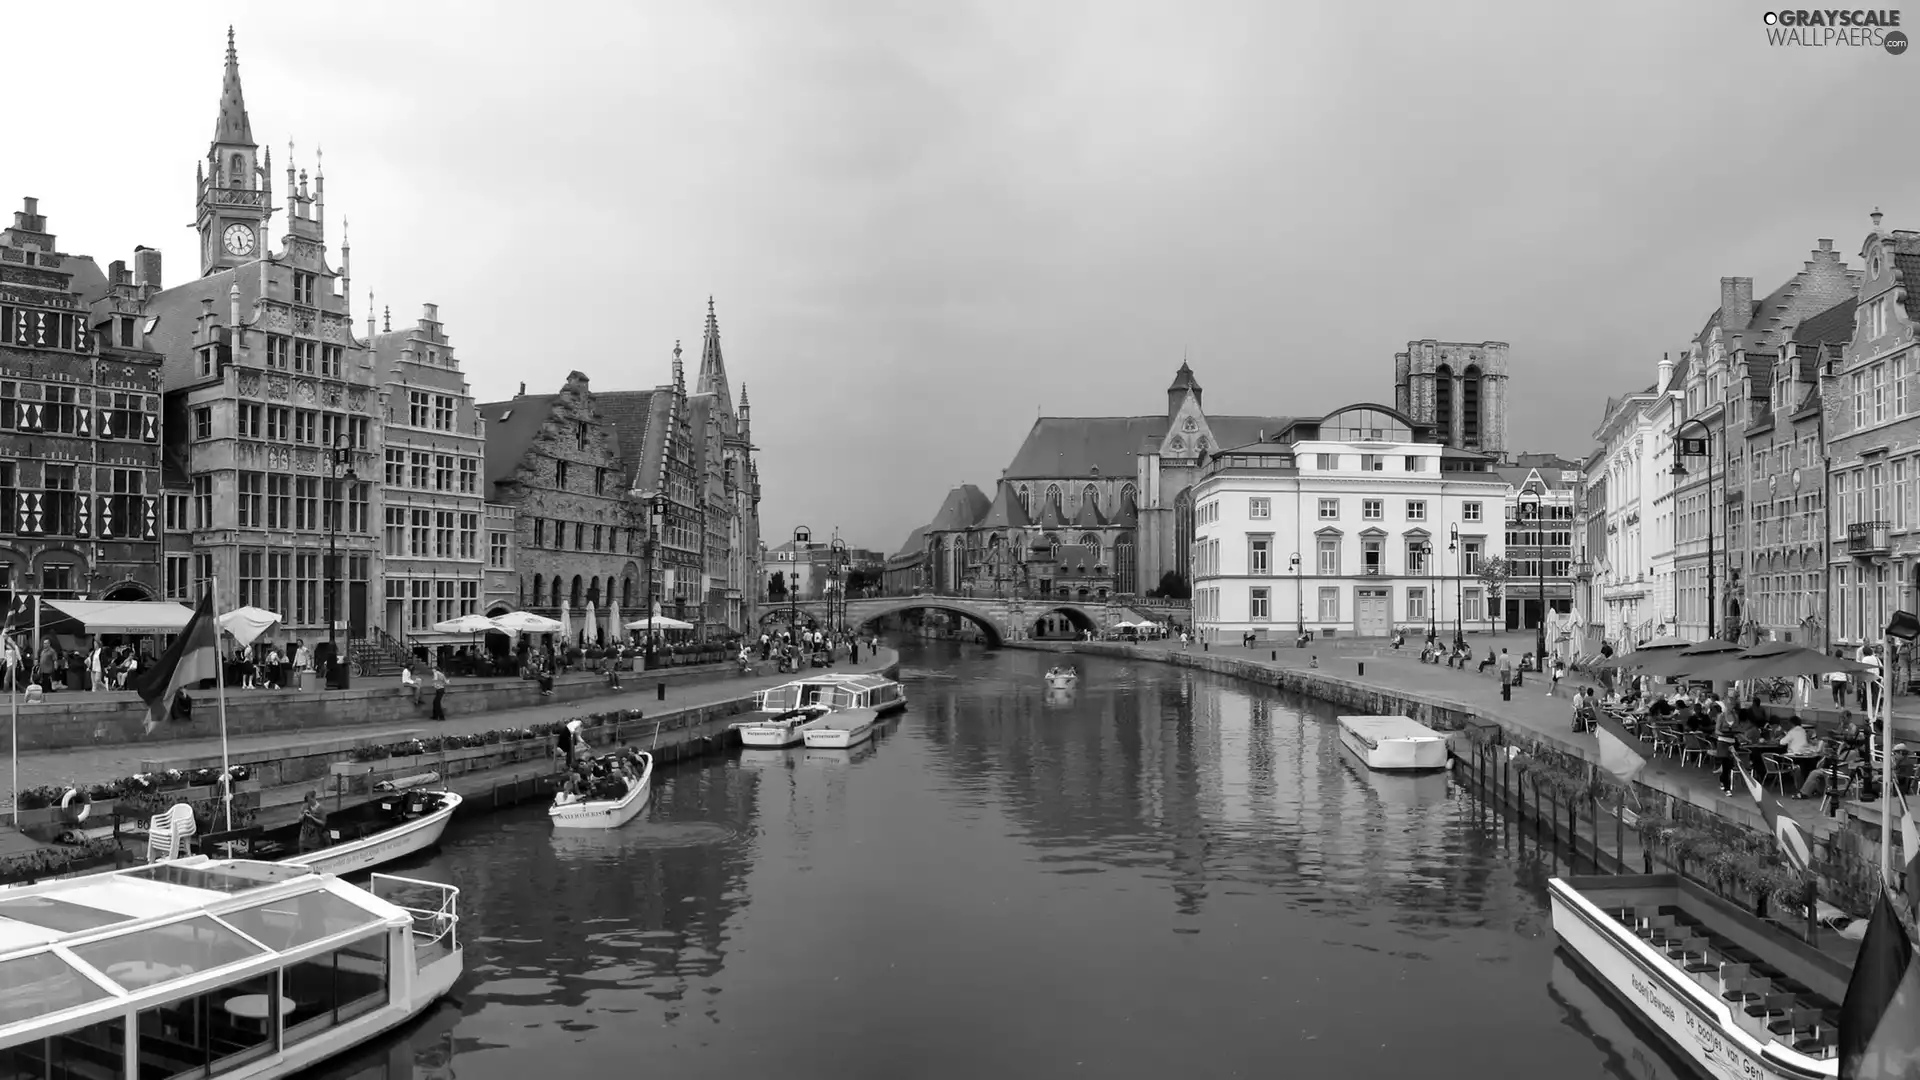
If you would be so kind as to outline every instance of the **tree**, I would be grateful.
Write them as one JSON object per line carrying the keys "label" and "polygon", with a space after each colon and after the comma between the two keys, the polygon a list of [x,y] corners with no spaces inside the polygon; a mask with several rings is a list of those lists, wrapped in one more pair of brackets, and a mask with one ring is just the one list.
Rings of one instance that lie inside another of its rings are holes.
{"label": "tree", "polygon": [[1185,578],[1176,571],[1170,570],[1164,573],[1157,588],[1149,592],[1148,596],[1176,600],[1187,600],[1191,598],[1190,588]]}
{"label": "tree", "polygon": [[1496,556],[1480,560],[1477,579],[1486,588],[1487,602],[1486,614],[1490,633],[1494,630],[1495,614],[1499,607],[1503,591],[1512,576],[1512,567],[1504,557]]}
{"label": "tree", "polygon": [[768,596],[770,601],[780,601],[786,599],[787,589],[784,572],[774,571],[768,581]]}

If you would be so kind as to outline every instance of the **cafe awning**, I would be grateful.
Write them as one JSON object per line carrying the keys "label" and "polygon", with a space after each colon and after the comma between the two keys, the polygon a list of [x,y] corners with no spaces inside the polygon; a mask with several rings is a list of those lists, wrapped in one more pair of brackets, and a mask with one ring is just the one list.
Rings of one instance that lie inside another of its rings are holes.
{"label": "cafe awning", "polygon": [[[182,631],[194,615],[193,609],[177,602],[163,601],[91,601],[60,599],[49,599],[42,601],[45,607],[82,626],[85,634],[172,634]],[[53,622],[43,614],[43,629]]]}

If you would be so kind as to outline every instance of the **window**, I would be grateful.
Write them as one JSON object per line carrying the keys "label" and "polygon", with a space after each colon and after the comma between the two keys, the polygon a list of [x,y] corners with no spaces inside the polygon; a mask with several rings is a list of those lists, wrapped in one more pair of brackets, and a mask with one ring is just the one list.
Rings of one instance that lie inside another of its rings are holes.
{"label": "window", "polygon": [[1406,519],[1411,522],[1422,522],[1427,520],[1427,504],[1425,500],[1407,500],[1406,505]]}
{"label": "window", "polygon": [[1249,538],[1248,561],[1248,574],[1256,576],[1264,576],[1272,574],[1271,556],[1272,538],[1263,536]]}
{"label": "window", "polygon": [[402,506],[388,505],[385,509],[385,552],[389,557],[404,557],[407,553],[407,535],[408,509]]}
{"label": "window", "polygon": [[592,550],[598,552],[603,550],[603,526],[597,525],[592,526]]}
{"label": "window", "polygon": [[360,450],[365,450],[369,448],[370,419],[365,417],[353,417],[347,419],[348,431],[353,447]]}
{"label": "window", "polygon": [[289,365],[290,343],[288,338],[278,335],[269,335],[266,342],[265,363],[270,368],[286,369]]}
{"label": "window", "polygon": [[404,450],[389,448],[385,450],[385,485],[391,488],[406,488],[407,470],[407,454]]}
{"label": "window", "polygon": [[431,490],[431,465],[432,455],[426,452],[414,451],[409,453],[409,461],[410,469],[409,486],[418,490]]}
{"label": "window", "polygon": [[437,430],[452,431],[455,425],[456,399],[449,395],[434,395],[433,400],[432,426]]}
{"label": "window", "polygon": [[555,461],[555,477],[554,484],[556,488],[563,490],[567,489],[568,483],[569,463],[565,461]]}
{"label": "window", "polygon": [[1411,621],[1416,621],[1428,618],[1428,612],[1427,591],[1425,587],[1416,587],[1407,589],[1406,600],[1406,617]]}
{"label": "window", "polygon": [[[189,496],[182,494],[164,494],[163,499],[163,529],[169,532],[184,532],[190,530],[189,503]],[[0,483],[0,487],[11,487],[9,483]]]}
{"label": "window", "polygon": [[415,579],[410,582],[410,595],[408,621],[409,626],[414,629],[426,629],[434,620],[432,614],[432,580]]}
{"label": "window", "polygon": [[1384,471],[1385,455],[1363,454],[1361,458],[1361,471]]}
{"label": "window", "polygon": [[1249,518],[1255,520],[1266,520],[1271,518],[1271,498],[1260,498],[1250,498],[1249,503]]}
{"label": "window", "polygon": [[442,579],[435,581],[435,621],[448,621],[455,617],[457,610],[457,581]]}
{"label": "window", "polygon": [[425,428],[429,426],[431,417],[431,395],[424,391],[409,391],[409,425],[418,428]]}
{"label": "window", "polygon": [[212,528],[214,520],[213,511],[212,476],[202,475],[193,478],[193,528],[202,530]]}
{"label": "window", "polygon": [[1478,574],[1481,568],[1484,540],[1476,538],[1462,540],[1463,554],[1463,574],[1468,575]]}
{"label": "window", "polygon": [[200,407],[193,410],[194,434],[195,441],[206,441],[212,438],[211,407]]}
{"label": "window", "polygon": [[1340,576],[1340,541],[1338,537],[1319,537],[1317,548],[1317,573],[1322,576]]}
{"label": "window", "polygon": [[1362,537],[1363,572],[1370,575],[1382,574],[1384,570],[1384,541],[1376,537]]}
{"label": "window", "polygon": [[1331,471],[1339,469],[1339,456],[1335,454],[1325,453],[1316,454],[1317,468],[1321,470]]}
{"label": "window", "polygon": [[98,535],[103,539],[139,536],[143,531],[145,483],[146,473],[138,469],[112,469],[107,476],[108,490],[104,493],[102,518]]}
{"label": "window", "polygon": [[1255,587],[1250,590],[1249,601],[1249,616],[1252,621],[1266,621],[1271,618],[1270,609],[1270,589],[1266,587]]}
{"label": "window", "polygon": [[410,532],[409,555],[419,558],[431,557],[431,544],[432,512],[424,509],[414,509],[409,512],[409,524]]}
{"label": "window", "polygon": [[1477,622],[1485,619],[1483,600],[1483,592],[1481,588],[1476,587],[1462,589],[1462,605],[1461,620],[1468,622]]}
{"label": "window", "polygon": [[1870,370],[1870,381],[1872,394],[1873,420],[1875,424],[1885,423],[1888,419],[1887,364],[1881,363],[1873,366]]}
{"label": "window", "polygon": [[43,391],[45,399],[42,415],[42,431],[51,434],[76,434],[78,430],[78,411],[79,391],[73,386],[46,386]]}
{"label": "window", "polygon": [[1468,522],[1478,522],[1482,520],[1482,503],[1478,501],[1469,501],[1462,504],[1462,520]]}
{"label": "window", "polygon": [[1411,575],[1422,575],[1428,573],[1427,540],[1412,540],[1407,543],[1406,556],[1407,573]]}
{"label": "window", "polygon": [[543,519],[532,519],[532,546],[538,548],[546,546],[546,526],[547,522]]}
{"label": "window", "polygon": [[342,376],[343,360],[343,346],[335,345],[322,345],[321,350],[320,374],[327,377],[338,378]]}
{"label": "window", "polygon": [[192,599],[191,566],[191,556],[187,554],[168,554],[165,558],[165,594],[168,599],[183,600]]}
{"label": "window", "polygon": [[0,381],[0,429],[12,430],[18,426],[21,413],[18,398],[18,383],[13,381]]}
{"label": "window", "polygon": [[594,494],[599,495],[604,494],[608,471],[605,467],[597,467],[595,470],[594,481]]}
{"label": "window", "polygon": [[322,557],[317,551],[296,553],[293,612],[295,625],[309,625],[324,622],[326,614],[321,605],[319,585],[321,577]]}
{"label": "window", "polygon": [[1337,520],[1339,515],[1339,499],[1322,498],[1318,500],[1318,520]]}
{"label": "window", "polygon": [[294,370],[301,372],[312,373],[317,369],[317,343],[309,340],[296,340],[293,345],[294,365]]}
{"label": "window", "polygon": [[1337,622],[1340,618],[1340,589],[1336,587],[1321,587],[1318,591],[1318,617],[1321,622]]}
{"label": "window", "polygon": [[293,577],[293,559],[291,551],[273,551],[268,554],[267,597],[269,610],[279,613],[290,612]]}
{"label": "window", "polygon": [[434,557],[444,559],[453,558],[456,548],[455,514],[450,511],[436,511],[434,515]]}
{"label": "window", "polygon": [[503,532],[489,532],[488,567],[498,569],[511,569],[510,553],[510,534]]}
{"label": "window", "polygon": [[460,597],[459,615],[464,615],[478,614],[479,596],[479,582],[472,580],[459,581]]}
{"label": "window", "polygon": [[[349,485],[346,502],[347,519],[343,531],[360,534],[367,534],[370,530],[371,485],[363,481]],[[353,556],[355,562],[365,562],[369,561],[367,556]],[[365,580],[364,575],[354,580]]]}
{"label": "window", "polygon": [[435,454],[434,459],[434,489],[438,491],[452,491],[454,486],[454,456],[443,454]]}
{"label": "window", "polygon": [[[267,474],[266,515],[266,527],[270,529],[287,529],[292,528],[291,477],[281,473]],[[271,608],[279,612],[283,608]]]}
{"label": "window", "polygon": [[238,474],[238,488],[237,507],[239,528],[265,528],[265,475],[259,472],[243,471]]}
{"label": "window", "polygon": [[293,302],[300,305],[313,306],[315,302],[315,284],[316,276],[311,273],[296,271],[293,275]]}
{"label": "window", "polygon": [[265,552],[258,549],[242,549],[239,554],[238,606],[264,606],[266,602],[264,585],[265,579]]}
{"label": "window", "polygon": [[282,442],[289,441],[291,434],[291,410],[283,407],[271,407],[266,410],[266,432],[264,437],[269,441]]}
{"label": "window", "polygon": [[1405,455],[1403,463],[1405,471],[1410,472],[1420,472],[1424,471],[1423,466],[1424,458],[1418,455]]}
{"label": "window", "polygon": [[459,517],[458,550],[458,559],[471,560],[478,558],[478,544],[480,515],[473,513],[460,513]]}
{"label": "window", "polygon": [[1383,516],[1383,499],[1363,499],[1363,520],[1381,520]]}
{"label": "window", "polygon": [[265,437],[264,424],[264,411],[261,405],[241,403],[236,408],[236,429],[238,437],[259,439]]}
{"label": "window", "polygon": [[459,462],[460,478],[460,492],[468,494],[474,494],[478,492],[479,459],[470,457],[462,457]]}
{"label": "window", "polygon": [[294,441],[306,444],[315,444],[318,440],[318,414],[310,410],[299,410],[295,412]]}

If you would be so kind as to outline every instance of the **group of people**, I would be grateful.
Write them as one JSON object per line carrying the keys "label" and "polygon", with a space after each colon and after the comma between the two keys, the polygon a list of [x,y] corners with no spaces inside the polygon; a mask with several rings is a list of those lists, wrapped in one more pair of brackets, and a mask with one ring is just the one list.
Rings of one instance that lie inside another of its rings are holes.
{"label": "group of people", "polygon": [[640,753],[623,742],[613,754],[598,758],[592,754],[579,721],[573,721],[562,730],[554,752],[561,760],[563,774],[557,801],[562,804],[581,801],[621,799],[628,793],[644,772],[645,764]]}
{"label": "group of people", "polygon": [[[858,663],[863,643],[871,653],[879,648],[878,636],[870,636],[863,641],[857,634],[830,631],[819,627],[801,627],[797,633],[787,629],[761,634],[759,641],[759,657],[762,662],[774,660],[780,673],[798,672],[816,656],[824,656],[824,666],[831,666],[843,656],[851,663]],[[743,669],[751,664],[750,647],[743,642],[739,656]]]}
{"label": "group of people", "polygon": [[313,669],[313,654],[301,640],[294,640],[283,651],[278,644],[257,642],[238,646],[232,653],[231,661],[238,678],[238,689],[287,689],[291,683],[297,686],[297,672]]}
{"label": "group of people", "polygon": [[99,692],[128,689],[141,672],[154,662],[146,645],[95,643],[91,649],[65,649],[50,635],[42,639],[38,653],[30,663],[27,657],[30,646],[12,638],[0,642],[0,691],[24,690],[31,684],[49,693],[62,689]]}

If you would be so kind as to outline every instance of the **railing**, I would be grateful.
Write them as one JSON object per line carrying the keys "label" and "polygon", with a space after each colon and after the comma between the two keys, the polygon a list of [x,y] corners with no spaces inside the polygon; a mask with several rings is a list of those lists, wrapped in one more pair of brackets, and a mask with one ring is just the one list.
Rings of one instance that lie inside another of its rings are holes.
{"label": "railing", "polygon": [[1868,521],[1848,524],[1847,543],[1849,553],[1855,555],[1882,554],[1890,552],[1890,523],[1886,521]]}
{"label": "railing", "polygon": [[452,951],[459,949],[457,904],[460,888],[446,884],[373,872],[368,889],[374,896],[403,910],[412,918],[416,956],[434,950]]}

